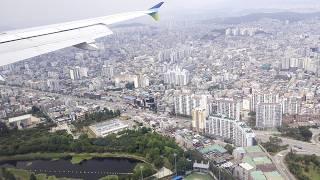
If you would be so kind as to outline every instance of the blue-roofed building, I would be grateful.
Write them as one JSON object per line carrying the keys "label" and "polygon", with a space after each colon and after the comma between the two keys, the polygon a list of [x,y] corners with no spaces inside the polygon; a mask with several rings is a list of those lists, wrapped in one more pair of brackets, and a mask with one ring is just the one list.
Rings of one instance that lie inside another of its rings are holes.
{"label": "blue-roofed building", "polygon": [[173,180],[183,180],[183,177],[181,176],[176,176],[171,179]]}

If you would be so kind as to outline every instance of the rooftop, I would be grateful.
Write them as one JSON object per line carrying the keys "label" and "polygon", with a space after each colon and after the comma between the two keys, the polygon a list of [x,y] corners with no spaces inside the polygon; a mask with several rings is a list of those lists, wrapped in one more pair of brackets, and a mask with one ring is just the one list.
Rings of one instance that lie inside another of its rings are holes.
{"label": "rooftop", "polygon": [[274,171],[270,172],[266,172],[264,173],[268,180],[284,180],[284,179],[280,174],[278,171]]}
{"label": "rooftop", "polygon": [[254,153],[263,152],[263,150],[258,146],[247,146],[249,147],[244,147],[245,151],[248,153]]}
{"label": "rooftop", "polygon": [[24,115],[12,118],[9,118],[9,123],[20,121],[28,119],[32,117],[32,115],[30,114],[26,114],[28,115]]}
{"label": "rooftop", "polygon": [[250,173],[252,178],[255,180],[267,180],[262,171],[254,171]]}
{"label": "rooftop", "polygon": [[247,163],[242,163],[238,165],[242,166],[241,167],[248,171],[254,168],[254,167]]}
{"label": "rooftop", "polygon": [[222,154],[227,152],[227,150],[221,146],[217,144],[213,144],[215,145],[208,146],[200,150],[200,151],[202,154],[206,154],[212,152],[217,152],[222,153]]}
{"label": "rooftop", "polygon": [[253,160],[256,165],[271,164],[272,164],[272,161],[266,156],[262,156],[264,157],[259,157],[253,158]]}
{"label": "rooftop", "polygon": [[252,166],[252,167],[256,167],[256,165],[251,157],[247,156],[246,155],[243,159],[243,163],[244,162]]}

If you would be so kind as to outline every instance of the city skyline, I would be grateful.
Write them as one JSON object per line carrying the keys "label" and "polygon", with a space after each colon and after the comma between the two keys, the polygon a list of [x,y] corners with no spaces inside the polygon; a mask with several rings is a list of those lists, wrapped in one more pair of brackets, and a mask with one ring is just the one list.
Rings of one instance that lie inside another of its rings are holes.
{"label": "city skyline", "polygon": [[[142,179],[203,180],[223,179],[248,180],[319,180],[320,174],[320,20],[319,2],[312,0],[298,0],[268,1],[240,0],[188,1],[176,0],[164,3],[144,0],[130,1],[121,0],[108,2],[100,0],[93,2],[79,0],[43,2],[38,0],[20,3],[18,9],[10,2],[5,0],[5,10],[0,12],[0,25],[20,27],[79,19],[80,21],[0,33],[0,180],[73,178],[87,180],[123,179],[138,180]],[[110,16],[88,20],[83,18],[101,16]]]}
{"label": "city skyline", "polygon": [[[103,0],[90,1],[80,0],[75,0],[63,1],[65,0],[49,1],[33,0],[27,1],[15,0],[16,2],[9,0],[4,0],[0,9],[0,31],[6,31],[21,28],[51,24],[55,23],[59,23],[87,18],[90,18],[128,11],[140,10],[144,8],[148,8],[161,1],[153,0],[148,1],[144,0],[138,0],[129,2],[126,0],[113,0],[107,2]],[[166,1],[162,11],[165,18],[176,18],[183,19],[183,16],[193,14],[193,12],[206,14],[207,13],[219,17],[243,14],[248,10],[254,10],[258,11],[272,9],[278,10],[307,11],[320,11],[320,2],[316,0],[284,0],[280,1],[276,0],[267,1],[259,0],[205,0],[200,3],[196,0],[191,0],[187,1],[181,0],[176,0],[174,1]],[[218,11],[216,13],[210,11]]]}

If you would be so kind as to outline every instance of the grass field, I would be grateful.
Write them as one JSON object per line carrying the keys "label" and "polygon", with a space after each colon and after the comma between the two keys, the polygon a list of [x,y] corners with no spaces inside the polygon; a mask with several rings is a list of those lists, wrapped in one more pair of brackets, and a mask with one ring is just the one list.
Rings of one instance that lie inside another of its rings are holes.
{"label": "grass field", "polygon": [[304,170],[304,174],[310,178],[312,180],[319,180],[320,178],[320,167],[317,167],[313,165],[309,165],[308,167],[308,171],[307,172],[305,168]]}
{"label": "grass field", "polygon": [[[9,168],[6,170],[10,172],[15,176],[16,179],[20,179],[24,180],[24,179],[28,180],[30,178],[31,174],[31,172],[25,170]],[[36,176],[37,180],[56,180],[58,179],[54,176],[48,176],[45,174],[36,174]],[[59,179],[63,179],[65,178],[61,178]]]}
{"label": "grass field", "polygon": [[289,153],[286,157],[286,162],[287,166],[292,174],[298,179],[296,180],[320,180],[320,157],[318,157],[314,155],[300,155],[294,154]]}
{"label": "grass field", "polygon": [[57,160],[68,157],[71,157],[71,163],[76,164],[80,163],[84,160],[88,160],[96,157],[99,158],[127,158],[136,159],[147,163],[146,159],[144,157],[138,156],[132,154],[120,153],[78,153],[80,154],[74,153],[32,153],[28,154],[10,156],[4,156],[0,157],[0,161],[15,160],[26,160],[24,161],[33,160],[40,160],[38,159],[47,160]]}
{"label": "grass field", "polygon": [[210,175],[197,173],[193,173],[191,174],[186,177],[185,176],[185,180],[213,180],[213,179]]}

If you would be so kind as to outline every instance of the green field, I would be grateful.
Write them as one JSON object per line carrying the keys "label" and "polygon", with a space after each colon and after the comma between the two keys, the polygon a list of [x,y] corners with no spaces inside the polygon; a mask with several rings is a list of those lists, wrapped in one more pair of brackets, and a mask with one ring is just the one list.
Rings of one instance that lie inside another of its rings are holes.
{"label": "green field", "polygon": [[285,158],[288,167],[291,173],[299,180],[319,180],[320,178],[320,157],[318,157],[314,155],[298,155],[291,153],[290,153],[286,156],[286,160]]}
{"label": "green field", "polygon": [[[24,179],[28,180],[30,177],[32,173],[28,171],[19,169],[7,168],[7,171],[13,174],[16,179],[20,179],[24,180]],[[56,180],[58,179],[54,176],[48,176],[45,174],[36,174],[36,176],[37,180]],[[64,180],[68,178],[59,178],[60,180]]]}
{"label": "green field", "polygon": [[15,160],[26,160],[24,161],[32,160],[36,160],[40,159],[45,160],[58,160],[64,158],[70,157],[71,159],[71,163],[76,164],[80,163],[84,160],[88,160],[94,158],[127,158],[139,160],[143,162],[147,163],[146,159],[143,157],[131,154],[125,153],[30,153],[28,154],[17,155],[11,156],[4,156],[0,157],[0,161]]}
{"label": "green field", "polygon": [[320,167],[318,167],[314,165],[309,165],[308,167],[308,171],[307,169],[304,169],[304,174],[308,177],[309,177],[310,180],[319,180],[320,178]]}
{"label": "green field", "polygon": [[213,180],[213,179],[210,175],[206,174],[198,173],[193,173],[191,174],[186,177],[185,176],[185,180]]}

